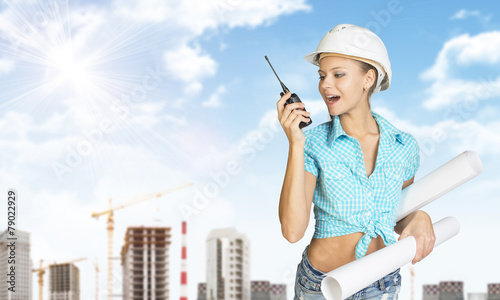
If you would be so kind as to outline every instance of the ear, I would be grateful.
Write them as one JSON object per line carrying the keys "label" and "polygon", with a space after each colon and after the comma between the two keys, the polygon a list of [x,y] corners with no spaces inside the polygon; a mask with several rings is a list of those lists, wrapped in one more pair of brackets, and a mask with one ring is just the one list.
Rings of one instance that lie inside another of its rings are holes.
{"label": "ear", "polygon": [[368,91],[375,82],[375,73],[373,69],[370,69],[364,76],[365,81],[364,84],[364,89]]}

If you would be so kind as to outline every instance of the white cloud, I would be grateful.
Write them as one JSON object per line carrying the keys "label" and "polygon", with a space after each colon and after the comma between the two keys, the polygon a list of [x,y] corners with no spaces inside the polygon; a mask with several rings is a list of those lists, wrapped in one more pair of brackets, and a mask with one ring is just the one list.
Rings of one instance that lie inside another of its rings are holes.
{"label": "white cloud", "polygon": [[392,111],[385,107],[375,107],[374,110],[382,115],[386,118],[398,128],[413,135],[418,140],[421,152],[421,160],[423,161],[428,157],[436,153],[438,146],[442,149],[446,149],[452,153],[460,153],[466,150],[472,150],[481,155],[490,155],[495,158],[500,152],[500,133],[497,128],[500,128],[500,121],[496,120],[489,122],[481,122],[474,120],[466,120],[457,115],[456,118],[449,118],[430,125],[418,125],[400,118]]}
{"label": "white cloud", "polygon": [[225,93],[226,93],[227,90],[224,85],[220,85],[217,89],[215,93],[213,93],[207,101],[202,102],[202,106],[209,107],[220,107],[221,105],[220,96]]}
{"label": "white cloud", "polygon": [[500,55],[498,50],[500,47],[500,31],[493,31],[479,34],[475,36],[471,36],[467,34],[461,35],[446,42],[438,55],[434,64],[420,75],[421,79],[432,82],[431,86],[426,90],[429,97],[424,103],[424,107],[431,109],[441,108],[447,105],[459,102],[481,100],[500,96],[500,76],[495,79],[486,81],[482,77],[477,80],[465,80],[452,75],[456,73],[451,67],[455,69],[473,64],[496,64],[500,62]]}
{"label": "white cloud", "polygon": [[308,11],[312,8],[304,2],[306,0],[284,0],[286,1],[274,0],[269,1],[263,0],[250,1],[236,0],[216,0],[212,1],[198,0],[183,1],[167,0],[131,0],[121,1],[115,0],[114,5],[116,10],[127,17],[139,20],[156,22],[161,21],[168,20],[170,25],[177,29],[183,29],[188,31],[192,37],[198,36],[208,29],[214,29],[221,26],[228,26],[229,28],[243,26],[249,26],[253,27],[265,24],[269,24],[282,14],[290,14],[299,11]]}
{"label": "white cloud", "polygon": [[196,89],[200,91],[200,80],[212,76],[216,73],[217,63],[207,54],[201,52],[203,52],[199,46],[192,48],[182,43],[177,49],[166,51],[164,56],[166,65],[165,66],[166,70],[170,72],[175,77],[192,85],[193,84],[197,85]]}
{"label": "white cloud", "polygon": [[199,94],[202,90],[203,89],[203,85],[199,82],[197,81],[193,81],[195,82],[191,82],[187,83],[184,89],[184,93],[189,96],[195,96]]}
{"label": "white cloud", "polygon": [[464,9],[461,9],[452,16],[451,19],[466,19],[470,17],[475,17],[479,18],[479,19],[487,22],[491,19],[492,15],[483,15],[478,11],[476,10],[472,11]]}
{"label": "white cloud", "polygon": [[477,81],[449,78],[436,81],[425,91],[430,95],[423,105],[426,109],[437,109],[455,105],[468,105],[476,107],[479,100],[483,100],[493,98],[500,96],[500,75],[496,79],[485,81],[481,80]]}
{"label": "white cloud", "polygon": [[137,20],[156,22],[162,21],[170,17],[175,17],[175,12],[178,8],[181,2],[179,1],[151,0],[140,0],[142,1],[130,0],[126,1],[122,0],[118,0],[113,3],[113,10],[127,18],[131,18]]}
{"label": "white cloud", "polygon": [[[176,46],[165,51],[165,58],[166,67],[175,77],[180,79],[188,85],[184,90],[187,96],[195,96],[202,90],[202,79],[214,76],[217,70],[217,62],[207,53],[197,45],[193,47],[189,46],[207,31],[226,27],[230,28],[247,26],[252,27],[263,25],[269,25],[281,15],[291,14],[300,11],[308,11],[312,8],[306,4],[306,0],[258,0],[254,1],[232,0],[217,0],[209,1],[201,0],[179,1],[171,0],[167,1],[163,0],[115,0],[113,5],[117,13],[125,17],[145,22],[153,22],[168,21],[168,28]],[[217,99],[213,98],[214,105],[218,105]],[[223,44],[221,48],[225,48],[229,45]]]}

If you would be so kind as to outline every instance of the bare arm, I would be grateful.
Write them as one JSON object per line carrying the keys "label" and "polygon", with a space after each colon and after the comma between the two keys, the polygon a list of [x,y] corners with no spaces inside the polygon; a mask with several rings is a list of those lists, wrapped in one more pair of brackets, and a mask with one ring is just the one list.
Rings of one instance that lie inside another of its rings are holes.
{"label": "bare arm", "polygon": [[303,237],[309,223],[310,213],[312,204],[312,200],[316,183],[316,176],[304,170],[303,158],[301,164],[294,160],[294,155],[291,149],[286,172],[281,193],[279,207],[279,216],[283,235],[289,242],[294,243],[298,241]]}
{"label": "bare arm", "polygon": [[[412,218],[412,215],[415,213],[413,213],[396,223],[396,225],[394,228],[395,232],[400,235],[405,227],[407,226],[409,222]],[[412,177],[412,178],[404,182],[403,185],[402,189],[404,189],[410,185],[414,182],[414,177]]]}
{"label": "bare arm", "polygon": [[300,240],[303,236],[308,226],[312,199],[316,183],[316,176],[304,170],[304,147],[305,137],[302,131],[298,126],[301,121],[306,121],[310,113],[299,110],[295,110],[295,108],[304,107],[303,103],[295,103],[284,106],[285,101],[290,97],[290,93],[286,93],[277,103],[278,111],[278,117],[289,141],[289,151],[286,171],[280,197],[279,208],[279,217],[283,236],[290,242],[294,243]]}
{"label": "bare arm", "polygon": [[[399,240],[400,240],[408,236],[414,236],[416,240],[417,246],[416,254],[412,262],[414,264],[420,261],[433,251],[435,240],[435,236],[430,216],[425,211],[417,210],[398,222],[394,228],[396,233],[400,234]],[[414,178],[412,178],[404,182],[403,189],[405,188],[414,182]]]}

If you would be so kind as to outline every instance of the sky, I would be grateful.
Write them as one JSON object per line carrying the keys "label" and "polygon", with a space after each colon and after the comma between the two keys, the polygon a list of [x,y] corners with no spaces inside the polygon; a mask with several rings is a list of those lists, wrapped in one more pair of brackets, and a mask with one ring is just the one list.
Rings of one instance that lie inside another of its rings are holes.
{"label": "sky", "polygon": [[[450,215],[460,220],[461,232],[414,267],[415,299],[421,299],[422,285],[451,280],[463,281],[465,293],[485,293],[487,284],[499,282],[500,256],[491,254],[500,248],[495,229],[500,227],[499,211],[500,125],[500,32],[499,9],[494,1],[402,1],[207,0],[23,1],[0,1],[0,191],[14,188],[18,193],[17,228],[31,233],[31,256],[36,266],[42,258],[45,264],[85,257],[89,259],[76,263],[80,271],[81,299],[95,299],[95,276],[93,260],[99,264],[99,299],[105,299],[107,238],[105,217],[91,218],[91,213],[107,210],[109,203],[120,204],[192,182],[191,186],[115,211],[114,256],[119,257],[127,226],[165,226],[173,228],[170,255],[171,299],[179,298],[181,221],[188,220],[188,278],[190,299],[196,298],[196,284],[205,281],[205,241],[211,229],[233,227],[251,240],[251,279],[288,284],[288,298],[292,299],[294,275],[301,254],[313,235],[313,217],[304,237],[292,245],[281,236],[277,211],[288,151],[288,141],[277,120],[276,108],[280,87],[263,56],[267,55],[284,83],[304,101],[313,121],[311,128],[329,120],[327,110],[317,90],[317,67],[306,62],[302,56],[314,51],[324,34],[338,24],[351,23],[371,29],[384,41],[389,53],[393,75],[390,89],[372,96],[372,108],[402,130],[415,136],[421,148],[421,164],[416,180],[468,149],[478,153],[485,169],[481,175],[425,207],[434,222]],[[410,299],[410,275],[405,265],[400,299]],[[114,261],[114,294],[121,294],[121,269],[119,260]],[[7,204],[0,206],[3,228],[7,225]],[[33,277],[33,296],[37,299],[37,278]]]}

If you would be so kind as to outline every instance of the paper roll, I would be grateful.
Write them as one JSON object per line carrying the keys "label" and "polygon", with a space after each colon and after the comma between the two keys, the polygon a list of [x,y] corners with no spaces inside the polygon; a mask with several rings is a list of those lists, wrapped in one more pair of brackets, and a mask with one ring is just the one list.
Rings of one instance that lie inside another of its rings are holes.
{"label": "paper roll", "polygon": [[414,211],[419,209],[469,180],[480,174],[483,169],[482,164],[477,153],[470,151],[466,151],[446,163],[404,189],[401,193],[400,202],[396,214],[396,221],[399,221]]}
{"label": "paper roll", "polygon": [[[416,253],[416,240],[412,235],[391,245],[336,269],[326,274],[321,286],[322,292],[326,299],[331,300],[341,300],[348,297],[404,265],[412,261]],[[459,221],[452,217],[447,217],[433,224],[436,239],[434,247],[436,247],[445,241],[456,235],[460,229]]]}

